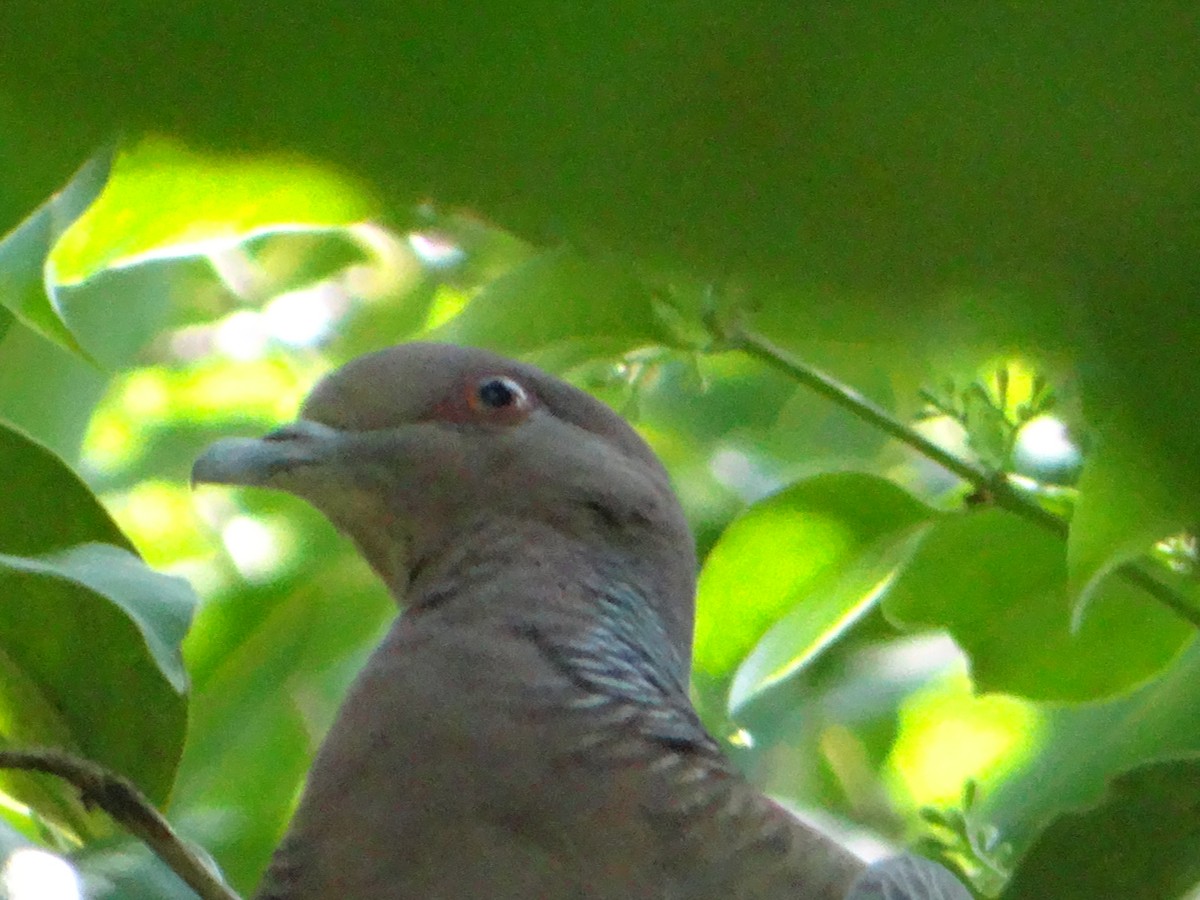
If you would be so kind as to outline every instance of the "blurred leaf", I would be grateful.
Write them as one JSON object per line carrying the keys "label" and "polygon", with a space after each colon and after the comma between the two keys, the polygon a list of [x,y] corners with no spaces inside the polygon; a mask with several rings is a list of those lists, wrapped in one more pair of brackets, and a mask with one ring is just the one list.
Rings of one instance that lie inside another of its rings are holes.
{"label": "blurred leaf", "polygon": [[87,359],[88,355],[64,322],[54,294],[54,280],[48,260],[60,237],[77,218],[84,214],[101,192],[109,177],[113,151],[106,149],[88,161],[62,190],[51,197],[34,213],[0,241],[0,302],[23,324],[72,353]]}
{"label": "blurred leaf", "polygon": [[971,672],[980,690],[1013,693],[1038,701],[1091,701],[1127,690],[1165,668],[1193,634],[1192,629],[1140,590],[1114,579],[1103,585],[1079,631],[1072,634],[1065,545],[1054,536],[1002,509],[984,509],[941,520],[931,531],[884,599],[884,610],[900,622],[946,628],[971,659]]}
{"label": "blurred leaf", "polygon": [[78,476],[57,456],[19,431],[0,423],[0,471],[4,471],[4,492],[0,499],[0,550],[14,555],[27,556],[86,542],[102,542],[134,549],[100,503]]}
{"label": "blurred leaf", "polygon": [[109,370],[117,370],[133,363],[138,353],[168,324],[172,311],[180,305],[183,298],[214,286],[217,277],[206,258],[150,260],[120,268],[102,271],[82,282],[60,286],[57,290],[60,310],[79,342],[90,355]]}
{"label": "blurred leaf", "polygon": [[[788,675],[848,627],[871,605],[876,588],[903,557],[914,528],[933,514],[929,509],[885,479],[854,473],[833,473],[802,481],[749,508],[726,529],[706,560],[699,580],[694,664],[697,677],[722,690],[737,687],[730,704],[743,703],[757,691]],[[766,645],[747,660],[748,653],[766,637]],[[744,675],[736,670],[745,662],[748,667]]]}
{"label": "blurred leaf", "polygon": [[155,253],[167,253],[174,256],[193,255],[215,245],[235,243],[249,233],[278,226],[340,226],[362,221],[377,213],[377,206],[366,190],[353,179],[291,154],[253,156],[209,153],[184,147],[177,139],[148,138],[122,152],[114,162],[110,182],[94,206],[63,237],[51,256],[58,278],[72,283],[111,265]]}
{"label": "blurred leaf", "polygon": [[1159,761],[1128,771],[1115,778],[1103,803],[1088,810],[1064,815],[1049,825],[1022,859],[1001,900],[1076,900],[1092,900],[1111,897],[1132,900],[1176,900],[1200,883],[1200,758]]}
{"label": "blurred leaf", "polygon": [[985,816],[1002,829],[1006,839],[1025,849],[1043,823],[1069,809],[1098,803],[1108,781],[1120,772],[1156,758],[1200,753],[1200,643],[1193,642],[1163,676],[1127,695],[1105,702],[1042,709],[1041,735],[1034,754],[1004,782],[987,794]]}
{"label": "blurred leaf", "polygon": [[[116,835],[87,844],[69,858],[84,881],[84,897],[88,900],[196,900],[196,894],[164,863],[143,844],[127,835]],[[187,840],[192,837],[174,821],[177,832]],[[203,853],[193,839],[189,841],[192,849]]]}
{"label": "blurred leaf", "polygon": [[980,695],[965,674],[941,678],[907,696],[899,711],[899,729],[889,754],[888,766],[896,777],[898,799],[905,804],[951,806],[960,801],[969,784],[981,782],[988,788],[1002,781],[1007,772],[1036,753],[1044,711],[1035,705],[1012,696],[994,693]]}
{"label": "blurred leaf", "polygon": [[[1088,514],[1088,530],[1097,529],[1096,547],[1108,544],[1115,550],[1157,525],[1135,495],[1145,491],[1148,506],[1161,499],[1167,516],[1173,520],[1183,513],[1189,528],[1200,522],[1200,468],[1188,462],[1200,457],[1200,435],[1191,412],[1200,406],[1200,379],[1196,378],[1196,347],[1200,345],[1200,209],[1194,201],[1196,193],[1189,189],[1186,200],[1181,196],[1153,220],[1121,217],[1112,223],[1114,247],[1096,262],[1084,295],[1094,297],[1079,350],[1079,367],[1085,412],[1098,434],[1100,463],[1090,485],[1101,488],[1096,515]],[[1100,509],[1111,510],[1119,520],[1106,525],[1117,532],[1100,538]],[[1097,475],[1115,475],[1118,483],[1100,486]],[[1120,516],[1133,517],[1122,542]],[[1080,577],[1085,564],[1079,560]]]}
{"label": "blurred leaf", "polygon": [[[6,671],[0,681],[6,693],[1,713],[6,741],[18,745],[53,745],[82,754],[131,778],[158,804],[169,792],[184,736],[187,715],[183,696],[187,683],[179,648],[197,600],[187,582],[154,572],[127,550],[94,542],[39,556],[0,555],[0,591],[8,600],[0,606],[0,627]],[[56,786],[55,790],[71,796],[73,789]]]}
{"label": "blurred leaf", "polygon": [[567,347],[570,355],[584,358],[605,353],[619,353],[642,345],[663,342],[667,336],[655,316],[651,295],[629,267],[613,260],[595,260],[570,250],[552,250],[532,258],[486,285],[459,315],[430,335],[435,340],[487,347],[516,355]]}
{"label": "blurred leaf", "polygon": [[238,251],[251,259],[265,281],[266,296],[273,296],[306,287],[334,276],[352,265],[369,260],[366,247],[347,228],[305,227],[292,226],[286,229],[254,235],[238,246]]}
{"label": "blurred leaf", "polygon": [[[763,436],[765,442],[779,457],[794,465],[821,466],[826,469],[873,468],[888,437],[879,430],[810,388],[793,388],[790,399],[782,406],[773,425]],[[903,405],[911,382],[919,383],[918,367],[909,354],[890,349],[884,354],[875,346],[843,343],[824,344],[808,341],[796,347],[805,362],[849,385],[886,408],[894,409]]]}
{"label": "blurred leaf", "polygon": [[1067,549],[1070,585],[1075,605],[1082,610],[1105,575],[1123,563],[1145,554],[1156,542],[1200,523],[1200,510],[1193,505],[1196,499],[1147,468],[1151,464],[1145,452],[1136,445],[1134,435],[1112,434],[1087,457],[1079,482],[1079,495],[1071,521]]}
{"label": "blurred leaf", "polygon": [[23,325],[17,324],[6,332],[0,342],[0,418],[16,426],[66,459],[75,459],[95,403],[100,399],[109,376],[101,369]]}

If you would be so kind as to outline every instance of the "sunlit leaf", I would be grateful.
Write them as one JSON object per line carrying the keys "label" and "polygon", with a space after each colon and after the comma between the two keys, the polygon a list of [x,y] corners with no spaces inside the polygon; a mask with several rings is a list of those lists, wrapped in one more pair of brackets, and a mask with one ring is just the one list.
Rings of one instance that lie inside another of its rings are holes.
{"label": "sunlit leaf", "polygon": [[[718,685],[728,685],[744,660],[749,668],[738,675],[735,705],[793,671],[855,621],[874,600],[877,587],[903,558],[914,528],[933,515],[929,509],[885,479],[852,473],[834,473],[805,480],[755,505],[728,527],[706,560],[699,582],[694,664],[697,677]],[[746,658],[766,635],[767,643],[748,660]]]}
{"label": "sunlit leaf", "polygon": [[[927,529],[920,519],[906,528],[897,521],[895,529],[877,536],[872,540],[865,533],[857,558],[847,562],[840,573],[821,586],[806,592],[807,596],[793,596],[793,608],[771,626],[737,670],[730,688],[729,707],[732,712],[761,692],[800,669],[828,647],[877,604],[893,574],[914,552]],[[914,520],[920,512],[914,508]]]}
{"label": "sunlit leaf", "polygon": [[378,208],[368,192],[355,180],[292,154],[260,156],[206,153],[163,138],[148,138],[121,153],[113,165],[111,181],[93,207],[64,235],[52,258],[58,278],[65,282],[77,281],[109,265],[152,254],[187,255],[234,242],[255,231],[284,226],[331,226],[352,224],[373,216]]}

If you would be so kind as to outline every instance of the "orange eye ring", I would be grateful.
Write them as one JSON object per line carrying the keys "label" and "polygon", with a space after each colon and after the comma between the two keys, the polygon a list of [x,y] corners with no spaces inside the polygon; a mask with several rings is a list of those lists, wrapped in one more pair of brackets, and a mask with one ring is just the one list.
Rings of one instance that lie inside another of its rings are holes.
{"label": "orange eye ring", "polygon": [[532,405],[530,395],[523,386],[510,377],[502,375],[490,375],[479,380],[468,389],[467,403],[474,412],[491,416],[502,415],[522,415],[528,411]]}

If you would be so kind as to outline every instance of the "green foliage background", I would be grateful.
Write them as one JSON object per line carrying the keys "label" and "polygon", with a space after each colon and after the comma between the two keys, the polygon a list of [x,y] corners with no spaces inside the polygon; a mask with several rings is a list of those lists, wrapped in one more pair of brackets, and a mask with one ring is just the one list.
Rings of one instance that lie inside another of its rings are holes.
{"label": "green foliage background", "polygon": [[[759,784],[854,837],[918,844],[964,869],[985,896],[1177,898],[1199,883],[1197,582],[1200,302],[1200,22],[1188,3],[965,3],[939,9],[877,2],[584,4],[528,0],[490,5],[315,2],[158,6],[9,0],[0,14],[0,485],[0,742],[61,746],[130,775],[243,891],[251,888],[287,821],[302,775],[346,685],[394,612],[390,600],[328,526],[289,498],[187,489],[189,460],[215,435],[260,432],[287,418],[316,376],[358,353],[417,337],[483,345],[530,359],[596,392],[634,420],[671,468],[705,558],[699,601],[694,692],[705,719]],[[2,781],[2,849],[41,844],[71,857],[93,897],[187,896],[171,877],[60,784],[11,775]],[[984,489],[961,481],[871,420],[802,385],[784,356],[836,376],[979,472]],[[1027,454],[1024,439],[1039,414],[1065,425],[1081,455],[1054,464]],[[743,353],[746,331],[779,350]]]}

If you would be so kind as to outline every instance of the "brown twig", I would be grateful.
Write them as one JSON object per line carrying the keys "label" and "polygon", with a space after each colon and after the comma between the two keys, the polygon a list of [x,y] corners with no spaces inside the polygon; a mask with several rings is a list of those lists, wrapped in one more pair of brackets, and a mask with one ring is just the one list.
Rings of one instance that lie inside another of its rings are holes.
{"label": "brown twig", "polygon": [[146,845],[203,900],[241,900],[199,856],[184,843],[165,819],[130,780],[95,763],[55,749],[31,748],[22,750],[0,750],[0,769],[16,769],[46,773],[71,783],[79,790],[85,804],[97,806]]}

